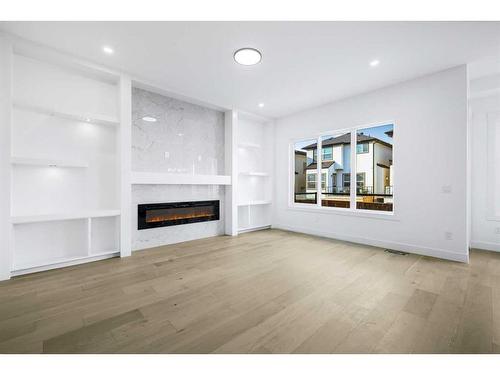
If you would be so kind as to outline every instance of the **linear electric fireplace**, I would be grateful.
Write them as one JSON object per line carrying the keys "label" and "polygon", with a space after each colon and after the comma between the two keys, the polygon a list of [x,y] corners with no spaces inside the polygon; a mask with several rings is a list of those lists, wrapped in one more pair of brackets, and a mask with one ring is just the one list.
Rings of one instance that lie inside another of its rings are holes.
{"label": "linear electric fireplace", "polygon": [[200,222],[219,220],[219,200],[212,200],[210,201],[202,201],[180,202],[152,204],[142,204],[138,205],[138,230],[161,227]]}

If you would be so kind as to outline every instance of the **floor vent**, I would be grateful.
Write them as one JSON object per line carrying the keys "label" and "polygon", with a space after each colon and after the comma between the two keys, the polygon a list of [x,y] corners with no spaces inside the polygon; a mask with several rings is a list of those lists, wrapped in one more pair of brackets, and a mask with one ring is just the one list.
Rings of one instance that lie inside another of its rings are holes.
{"label": "floor vent", "polygon": [[392,254],[399,255],[408,255],[408,253],[400,251],[390,249],[386,249],[385,252]]}

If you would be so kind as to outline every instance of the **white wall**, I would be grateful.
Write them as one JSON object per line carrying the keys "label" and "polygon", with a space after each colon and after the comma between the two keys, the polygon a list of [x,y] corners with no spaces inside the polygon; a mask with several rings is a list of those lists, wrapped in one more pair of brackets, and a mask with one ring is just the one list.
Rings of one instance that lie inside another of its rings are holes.
{"label": "white wall", "polygon": [[11,226],[10,222],[11,206],[10,198],[11,188],[10,144],[11,112],[11,78],[12,63],[11,59],[12,53],[12,46],[6,37],[0,35],[0,280],[2,280],[10,278],[10,269],[11,257],[10,248]]}
{"label": "white wall", "polygon": [[471,175],[472,195],[471,199],[472,207],[472,222],[471,247],[496,251],[500,251],[500,95],[471,100],[470,105],[472,115],[471,138],[471,149],[472,161]]}
{"label": "white wall", "polygon": [[[466,188],[467,136],[467,75],[465,65],[452,69],[330,104],[276,120],[276,177],[274,227],[309,233],[461,261],[468,261]],[[292,139],[307,138],[326,131],[383,122],[395,123],[394,150],[394,216],[371,214],[364,215],[309,209],[304,210],[289,208],[289,144]],[[445,194],[443,186],[451,186],[451,192]],[[452,238],[447,240],[445,232],[451,232]]]}

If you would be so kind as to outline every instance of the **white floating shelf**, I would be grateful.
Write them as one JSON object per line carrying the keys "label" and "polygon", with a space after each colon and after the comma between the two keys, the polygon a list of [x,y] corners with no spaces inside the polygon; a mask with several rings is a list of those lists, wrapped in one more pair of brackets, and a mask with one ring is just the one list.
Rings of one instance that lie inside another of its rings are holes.
{"label": "white floating shelf", "polygon": [[104,115],[87,113],[83,114],[73,113],[57,109],[34,105],[26,103],[18,102],[14,102],[14,108],[27,111],[53,116],[76,121],[86,122],[104,125],[119,125],[119,120],[113,117]]}
{"label": "white floating shelf", "polygon": [[247,176],[256,176],[265,177],[269,176],[269,173],[263,172],[240,172],[240,175]]}
{"label": "white floating shelf", "polygon": [[82,211],[70,213],[62,213],[39,215],[31,215],[11,216],[11,224],[21,224],[42,222],[57,221],[68,220],[83,219],[105,217],[109,217],[120,216],[121,212],[120,210],[98,210],[94,211]]}
{"label": "white floating shelf", "polygon": [[242,202],[238,203],[238,206],[245,206],[262,205],[267,205],[272,203],[271,201],[267,200],[255,200],[257,201]]}
{"label": "white floating shelf", "polygon": [[51,269],[64,267],[74,265],[85,263],[89,261],[101,260],[113,257],[119,256],[119,251],[97,253],[97,254],[74,257],[49,259],[37,263],[33,263],[15,264],[12,270],[14,276],[40,271]]}
{"label": "white floating shelf", "polygon": [[256,143],[246,142],[242,142],[238,144],[238,147],[243,148],[261,148],[261,145]]}
{"label": "white floating shelf", "polygon": [[164,173],[136,172],[132,172],[131,179],[131,184],[143,184],[147,185],[152,184],[165,184],[188,185],[231,185],[231,176],[221,175],[207,175]]}
{"label": "white floating shelf", "polygon": [[14,165],[40,166],[47,167],[51,166],[55,167],[76,168],[88,168],[88,163],[81,162],[75,161],[64,160],[50,159],[28,158],[18,157],[11,157],[11,164]]}

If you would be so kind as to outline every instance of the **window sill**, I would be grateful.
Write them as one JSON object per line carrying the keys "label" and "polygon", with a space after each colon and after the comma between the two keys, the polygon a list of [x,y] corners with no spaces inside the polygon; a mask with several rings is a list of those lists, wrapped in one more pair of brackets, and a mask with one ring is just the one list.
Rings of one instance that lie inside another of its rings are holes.
{"label": "window sill", "polygon": [[331,215],[339,215],[357,217],[367,218],[379,220],[400,221],[400,219],[392,212],[386,212],[382,211],[378,212],[374,212],[367,210],[359,210],[343,208],[327,207],[318,207],[317,205],[299,204],[289,204],[287,208],[289,210],[297,211],[310,212]]}

